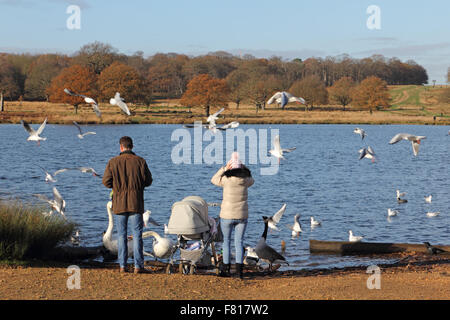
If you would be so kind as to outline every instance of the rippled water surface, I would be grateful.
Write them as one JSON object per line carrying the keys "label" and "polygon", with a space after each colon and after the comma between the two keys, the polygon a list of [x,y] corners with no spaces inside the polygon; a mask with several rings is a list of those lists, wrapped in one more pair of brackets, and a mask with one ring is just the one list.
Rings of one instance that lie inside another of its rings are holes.
{"label": "rippled water surface", "polygon": [[[269,233],[268,243],[279,251],[283,239],[286,243],[286,257],[290,264],[289,269],[341,267],[352,265],[382,263],[382,259],[320,255],[309,255],[309,239],[347,241],[349,228],[357,235],[364,235],[364,240],[374,242],[393,242],[449,244],[450,200],[449,191],[450,136],[446,135],[448,128],[439,126],[363,125],[368,135],[364,141],[352,131],[357,126],[341,125],[241,125],[239,129],[278,129],[283,147],[297,147],[281,164],[276,175],[261,175],[259,164],[249,164],[256,182],[249,190],[249,222],[245,241],[247,245],[255,246],[263,231],[262,215],[273,215],[285,202],[288,206],[280,223],[282,231]],[[119,153],[118,139],[126,134],[133,138],[136,153],[146,159],[154,178],[153,185],[145,190],[145,206],[152,211],[152,217],[163,225],[168,222],[172,204],[189,195],[199,195],[209,202],[221,202],[222,190],[209,182],[220,164],[174,164],[171,158],[172,149],[179,142],[171,140],[172,133],[180,125],[100,125],[84,126],[85,130],[98,132],[81,140],[76,137],[77,129],[73,126],[48,124],[42,135],[48,139],[39,145],[26,141],[27,135],[22,126],[2,124],[0,128],[2,152],[0,156],[0,197],[17,197],[30,200],[34,192],[52,196],[52,185],[45,183],[42,172],[35,163],[52,172],[63,167],[90,166],[102,174],[108,160]],[[109,190],[102,185],[101,179],[75,171],[59,174],[55,185],[67,202],[67,216],[80,225],[82,245],[101,245],[101,236],[108,223],[105,205],[109,199]],[[403,141],[395,145],[388,145],[389,140],[399,131],[425,136],[418,156],[414,158],[410,142]],[[292,224],[295,213],[300,213],[303,232],[299,238],[292,239],[287,225]],[[369,159],[358,160],[358,149],[368,145],[373,148],[379,161],[373,164]],[[396,188],[405,193],[409,203],[398,205],[395,196]],[[322,226],[310,229],[309,216],[322,221]],[[387,208],[399,209],[398,216],[387,220]],[[442,212],[438,217],[430,218],[425,215],[429,210]],[[433,194],[432,204],[426,204],[423,196]],[[218,216],[219,208],[210,207],[210,216]],[[163,234],[163,227],[153,227],[158,233]],[[145,240],[146,247],[151,248],[151,240]],[[203,141],[204,148],[212,142]],[[226,135],[218,132],[226,142]]]}

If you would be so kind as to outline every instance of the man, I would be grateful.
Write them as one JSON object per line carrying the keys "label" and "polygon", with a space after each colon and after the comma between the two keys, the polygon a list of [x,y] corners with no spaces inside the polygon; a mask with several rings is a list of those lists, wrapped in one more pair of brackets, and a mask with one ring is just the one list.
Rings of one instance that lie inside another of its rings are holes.
{"label": "man", "polygon": [[134,273],[147,273],[148,271],[144,268],[143,245],[142,235],[143,227],[144,197],[143,192],[145,187],[151,186],[152,180],[152,176],[145,160],[132,152],[133,145],[132,138],[125,136],[120,139],[120,155],[110,159],[105,169],[102,182],[108,188],[113,188],[113,193],[112,208],[116,218],[118,233],[118,259],[120,267],[120,272],[126,272],[126,267],[128,255],[128,246],[127,229],[128,219],[130,219],[133,239],[133,253],[135,269]]}

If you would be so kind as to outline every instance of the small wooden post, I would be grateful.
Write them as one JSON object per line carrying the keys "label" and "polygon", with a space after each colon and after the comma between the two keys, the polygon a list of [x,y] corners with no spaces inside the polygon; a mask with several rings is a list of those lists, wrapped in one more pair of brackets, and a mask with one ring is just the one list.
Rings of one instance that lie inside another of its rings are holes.
{"label": "small wooden post", "polygon": [[4,105],[3,94],[4,93],[0,92],[0,112],[3,112],[4,110]]}

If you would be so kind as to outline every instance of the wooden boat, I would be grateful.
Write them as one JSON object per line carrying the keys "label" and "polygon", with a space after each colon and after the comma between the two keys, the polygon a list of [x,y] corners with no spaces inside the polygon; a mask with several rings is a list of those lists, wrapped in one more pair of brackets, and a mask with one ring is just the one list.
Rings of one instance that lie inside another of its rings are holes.
{"label": "wooden boat", "polygon": [[[309,240],[310,249],[310,253],[317,254],[327,254],[354,255],[388,254],[406,252],[415,252],[426,253],[428,252],[425,244],[392,243],[359,242],[337,241],[331,241]],[[450,255],[450,246],[446,245],[437,245],[431,244],[435,247],[448,251],[447,252],[439,255]]]}

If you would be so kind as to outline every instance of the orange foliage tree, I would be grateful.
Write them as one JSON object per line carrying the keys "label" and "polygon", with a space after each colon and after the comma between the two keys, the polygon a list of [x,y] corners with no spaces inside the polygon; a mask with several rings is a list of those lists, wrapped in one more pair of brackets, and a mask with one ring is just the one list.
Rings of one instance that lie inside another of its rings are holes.
{"label": "orange foliage tree", "polygon": [[[323,82],[319,77],[314,75],[307,76],[299,81],[294,82],[289,90],[289,92],[295,96],[305,98],[306,104],[311,106],[310,109],[312,110],[314,105],[322,105],[328,103],[328,92]],[[306,105],[305,108],[306,111]]]}
{"label": "orange foliage tree", "polygon": [[192,79],[187,85],[187,89],[180,101],[181,104],[187,106],[200,106],[204,108],[206,112],[206,117],[209,116],[210,107],[219,106],[226,106],[228,102],[229,89],[226,80],[214,78],[207,74],[200,74]]}
{"label": "orange foliage tree", "polygon": [[371,76],[362,81],[359,86],[356,87],[352,94],[353,104],[360,107],[366,107],[372,112],[373,108],[386,107],[390,105],[390,100],[391,100],[386,81],[374,76]]}
{"label": "orange foliage tree", "polygon": [[355,86],[354,80],[350,77],[343,77],[335,82],[332,86],[328,88],[330,99],[333,102],[339,104],[343,106],[343,110],[345,111],[345,107],[352,101],[352,92]]}
{"label": "orange foliage tree", "polygon": [[47,88],[47,92],[50,102],[65,103],[73,105],[76,113],[79,105],[84,103],[83,98],[69,95],[63,91],[66,88],[77,93],[96,99],[97,97],[97,75],[89,68],[78,65],[74,65],[64,69],[52,80],[51,85]]}
{"label": "orange foliage tree", "polygon": [[122,97],[131,102],[136,102],[145,101],[146,96],[151,95],[148,89],[144,79],[135,68],[119,62],[115,62],[102,71],[98,79],[98,86],[101,100],[105,101],[109,101],[109,99],[114,97],[115,93],[119,92]]}

